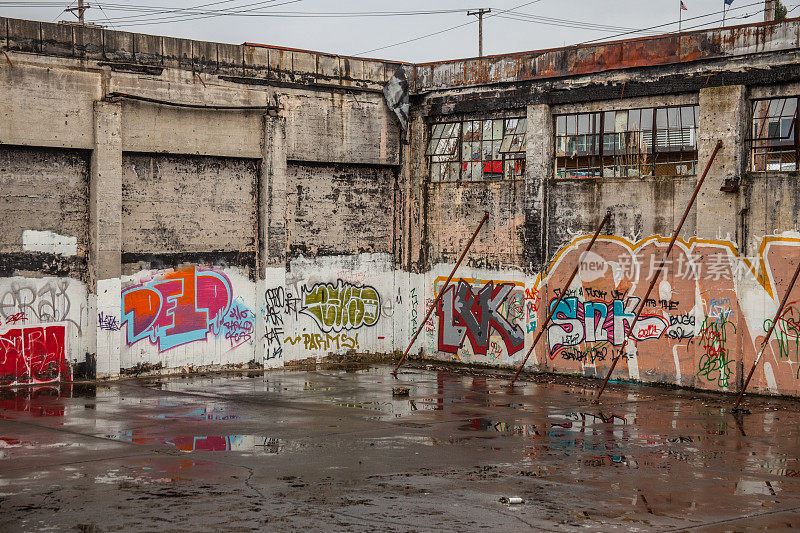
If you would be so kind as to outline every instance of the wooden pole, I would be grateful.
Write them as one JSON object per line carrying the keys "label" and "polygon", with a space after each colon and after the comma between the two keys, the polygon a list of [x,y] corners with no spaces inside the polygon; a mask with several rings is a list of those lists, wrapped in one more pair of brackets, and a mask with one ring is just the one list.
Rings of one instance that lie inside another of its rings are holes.
{"label": "wooden pole", "polygon": [[776,325],[781,313],[787,302],[789,296],[800,272],[800,262],[799,262],[785,294],[781,302],[763,341],[759,352],[755,361],[750,370],[746,380],[738,396],[733,409],[734,411],[738,410],[739,405],[757,366],[760,361],[765,350],[768,344],[769,339]]}
{"label": "wooden pole", "polygon": [[630,335],[634,330],[636,324],[645,306],[647,300],[673,247],[676,240],[694,203],[702,185],[717,154],[722,146],[722,141],[718,140],[703,173],[696,186],[692,196],[675,231],[663,256],[652,278],[649,286],[645,295],[639,304],[637,312],[624,339],[623,343],[617,356],[612,360],[612,364],[604,380],[597,397],[593,403],[598,403],[600,398],[606,387],[612,373],[618,361],[624,352]]}
{"label": "wooden pole", "polygon": [[[579,257],[573,271],[563,288],[555,305],[547,312],[545,320],[539,329],[530,348],[526,354],[520,366],[511,380],[510,385],[513,386],[518,377],[539,340],[546,329],[549,322],[558,307],[565,296],[568,289],[580,268],[583,258],[583,254]],[[601,222],[586,249],[583,253],[585,253],[591,250],[602,229],[612,214],[609,209]]]}
{"label": "wooden pole", "polygon": [[441,298],[443,294],[472,244],[489,216],[489,212],[487,211],[467,244],[457,261],[444,285],[429,308],[423,320],[408,345],[401,359],[392,373],[395,377],[398,370],[403,363],[408,353],[431,314]]}

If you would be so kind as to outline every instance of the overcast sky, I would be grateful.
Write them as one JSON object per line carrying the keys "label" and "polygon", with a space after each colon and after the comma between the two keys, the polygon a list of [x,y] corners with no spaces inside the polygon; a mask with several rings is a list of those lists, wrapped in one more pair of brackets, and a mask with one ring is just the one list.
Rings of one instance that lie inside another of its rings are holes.
{"label": "overcast sky", "polygon": [[[254,0],[112,0],[95,2],[87,1],[92,7],[86,13],[87,20],[113,28],[137,32],[231,43],[253,42],[335,53],[417,62],[477,56],[477,17],[466,15],[465,9],[492,8],[492,13],[484,18],[484,55],[557,47],[598,39],[629,38],[644,33],[619,35],[625,31],[662,25],[650,33],[677,31],[680,0],[499,0],[437,1],[407,0],[403,2],[352,0],[270,0],[258,2]],[[0,0],[0,16],[49,21],[76,19],[61,9],[78,2],[37,1],[19,2]],[[683,0],[689,10],[683,12],[683,30],[721,25],[723,0]],[[756,0],[734,0],[727,15],[726,25],[763,21],[763,3]],[[462,10],[455,12],[419,15],[367,17],[290,17],[286,14],[435,11]],[[800,15],[800,0],[783,0],[792,17]],[[211,11],[246,12],[247,16],[213,16]],[[416,38],[460,25],[464,26],[420,39]],[[413,39],[417,40],[395,46],[387,46]],[[176,9],[197,11],[169,12]],[[260,16],[269,13],[282,16]]]}

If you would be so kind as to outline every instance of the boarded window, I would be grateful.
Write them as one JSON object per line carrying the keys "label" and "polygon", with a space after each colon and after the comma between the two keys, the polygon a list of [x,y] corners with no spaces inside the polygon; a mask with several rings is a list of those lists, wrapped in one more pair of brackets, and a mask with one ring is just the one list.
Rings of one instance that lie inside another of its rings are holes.
{"label": "boarded window", "polygon": [[774,171],[797,171],[800,158],[800,138],[797,134],[798,124],[798,97],[758,100],[753,102],[751,117],[751,131],[749,140],[751,147],[751,170],[759,172]]}
{"label": "boarded window", "polygon": [[697,139],[699,106],[690,106],[620,110],[578,114],[560,115],[555,116],[555,176],[561,178],[630,177],[649,175],[661,175],[674,176],[696,174],[697,158]]}
{"label": "boarded window", "polygon": [[433,124],[426,154],[430,159],[432,182],[461,181],[510,180],[523,178],[525,166],[526,132],[526,118],[503,119],[467,120],[460,122]]}

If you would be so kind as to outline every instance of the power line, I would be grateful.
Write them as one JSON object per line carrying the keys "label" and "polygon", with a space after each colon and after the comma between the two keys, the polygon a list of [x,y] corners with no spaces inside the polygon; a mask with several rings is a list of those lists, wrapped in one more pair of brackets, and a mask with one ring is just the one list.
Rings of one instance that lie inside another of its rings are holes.
{"label": "power line", "polygon": [[[410,39],[396,43],[368,50],[354,54],[352,55],[357,56],[409,43],[447,32],[474,24],[478,21],[474,20],[469,22],[451,27],[435,32]],[[518,9],[543,1],[541,0],[535,0],[519,5],[512,9]],[[486,18],[489,18],[496,15],[489,14]]]}

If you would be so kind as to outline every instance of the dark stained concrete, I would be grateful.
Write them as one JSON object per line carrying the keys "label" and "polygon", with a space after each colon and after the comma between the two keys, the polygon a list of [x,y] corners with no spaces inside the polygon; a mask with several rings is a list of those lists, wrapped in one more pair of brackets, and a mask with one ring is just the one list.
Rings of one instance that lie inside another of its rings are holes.
{"label": "dark stained concrete", "polygon": [[[592,405],[596,384],[522,383],[511,392],[500,378],[409,369],[393,381],[386,366],[358,370],[278,371],[248,376],[218,376],[135,381],[0,393],[0,530],[164,531],[265,530],[481,530],[659,530],[706,528],[713,531],[800,527],[798,402],[748,397],[745,402],[751,413],[736,419],[730,412],[732,397],[618,384],[605,392],[601,406]],[[402,384],[410,388],[410,397],[393,398],[390,387]],[[521,506],[498,503],[500,496],[522,496],[526,501]]]}

